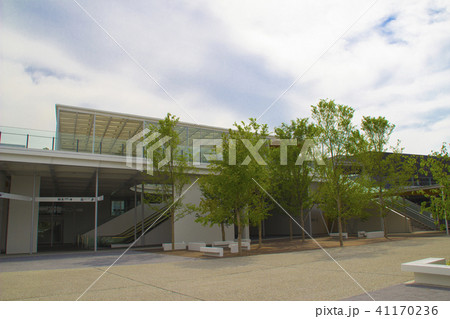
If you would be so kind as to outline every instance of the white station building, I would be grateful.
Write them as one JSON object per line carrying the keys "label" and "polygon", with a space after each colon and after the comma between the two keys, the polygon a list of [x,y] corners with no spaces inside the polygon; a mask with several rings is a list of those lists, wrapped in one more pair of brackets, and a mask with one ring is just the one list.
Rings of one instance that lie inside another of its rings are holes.
{"label": "white station building", "polygon": [[[171,241],[170,222],[166,219],[155,220],[161,214],[162,204],[142,205],[143,192],[150,192],[156,185],[135,166],[127,164],[127,142],[152,124],[156,124],[159,119],[60,105],[56,105],[56,133],[7,127],[0,127],[0,252],[8,254],[35,253],[39,251],[77,249],[94,249],[132,242],[140,236],[142,230],[156,222],[153,228],[135,244],[149,246]],[[199,241],[208,243],[221,239],[221,231],[218,226],[208,227],[195,222],[195,215],[188,215],[175,222],[175,242],[192,242]],[[182,144],[181,150],[191,153],[194,139],[220,139],[226,129],[179,122],[178,127]],[[274,213],[264,224],[263,231],[264,237],[285,236],[289,230],[288,217]],[[320,210],[314,209],[307,215],[306,228],[311,234],[326,234],[330,232]],[[391,215],[392,232],[412,231],[409,217],[397,213]],[[201,194],[198,184],[194,184],[181,199],[185,203],[199,203]],[[196,174],[207,173],[207,163],[202,150],[207,154],[211,147],[205,146],[200,152],[200,164]],[[375,221],[364,226],[366,230],[379,230],[380,222],[375,216]],[[233,240],[235,236],[235,227],[226,227],[226,240]],[[252,236],[252,229],[247,227],[244,236]],[[133,144],[132,155],[141,154]],[[192,175],[192,182],[198,176]]]}

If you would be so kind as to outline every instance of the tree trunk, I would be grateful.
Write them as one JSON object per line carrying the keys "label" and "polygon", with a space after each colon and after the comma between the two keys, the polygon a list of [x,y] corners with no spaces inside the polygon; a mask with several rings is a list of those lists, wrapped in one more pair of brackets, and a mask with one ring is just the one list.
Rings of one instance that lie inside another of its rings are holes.
{"label": "tree trunk", "polygon": [[380,216],[383,222],[384,237],[387,238],[388,238],[388,234],[386,217],[384,213],[384,200],[382,190],[380,186],[379,192],[380,210]]}
{"label": "tree trunk", "polygon": [[289,217],[289,236],[291,242],[293,239],[293,229],[292,218]]}
{"label": "tree trunk", "polygon": [[175,200],[175,190],[173,177],[173,173],[171,173],[172,177],[171,175],[172,187],[171,185],[172,193],[172,199],[171,218],[171,235],[172,247],[172,251],[176,250],[175,249],[175,210],[174,206]]}
{"label": "tree trunk", "polygon": [[174,228],[175,220],[175,213],[173,207],[171,210],[171,235],[172,247],[172,251],[175,250],[175,226]]}
{"label": "tree trunk", "polygon": [[258,249],[260,249],[262,246],[262,221],[259,221],[258,229],[259,241]]}
{"label": "tree trunk", "polygon": [[224,223],[221,223],[221,227],[222,241],[225,241],[225,230]]}
{"label": "tree trunk", "polygon": [[242,233],[241,222],[240,213],[239,209],[237,210],[236,211],[237,224],[238,232],[238,251],[239,255],[242,255],[242,246],[241,248],[242,242]]}
{"label": "tree trunk", "polygon": [[304,212],[303,205],[301,205],[301,209],[300,214],[301,218],[302,234],[302,245],[305,241],[305,229],[304,216]]}
{"label": "tree trunk", "polygon": [[339,196],[338,199],[337,203],[338,211],[338,226],[339,236],[340,246],[342,247],[344,246],[342,232],[342,226],[341,209],[341,202]]}

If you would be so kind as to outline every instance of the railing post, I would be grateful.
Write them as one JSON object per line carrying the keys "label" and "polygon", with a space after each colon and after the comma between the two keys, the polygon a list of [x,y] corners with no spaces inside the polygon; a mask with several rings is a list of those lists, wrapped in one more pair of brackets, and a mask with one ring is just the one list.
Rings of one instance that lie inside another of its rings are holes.
{"label": "railing post", "polygon": [[27,134],[26,144],[26,148],[28,148],[29,142],[29,134]]}

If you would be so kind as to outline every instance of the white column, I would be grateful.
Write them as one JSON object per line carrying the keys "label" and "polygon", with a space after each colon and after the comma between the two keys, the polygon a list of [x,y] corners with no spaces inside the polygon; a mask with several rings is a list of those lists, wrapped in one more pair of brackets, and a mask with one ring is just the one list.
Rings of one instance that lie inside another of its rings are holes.
{"label": "white column", "polygon": [[96,170],[96,181],[95,200],[95,224],[94,246],[94,251],[97,251],[97,247],[98,243],[97,244],[98,236],[98,184],[99,176],[98,167]]}
{"label": "white column", "polygon": [[[38,218],[38,214],[32,218],[32,201],[9,200],[9,213],[7,229],[6,253],[9,254],[28,253],[37,251]],[[11,178],[11,184],[10,193],[15,194],[28,196],[32,197],[34,192],[35,196],[39,196],[40,188],[40,176],[17,176],[13,175]],[[38,213],[39,204],[35,202],[35,209]],[[32,230],[30,230],[30,225],[32,221]]]}
{"label": "white column", "polygon": [[30,240],[30,249],[29,253],[31,254],[33,253],[34,235],[34,225],[35,211],[36,187],[36,173],[34,173],[33,178],[33,184],[32,197],[32,201],[31,206],[32,204],[31,213],[31,224],[30,235],[31,233]]}

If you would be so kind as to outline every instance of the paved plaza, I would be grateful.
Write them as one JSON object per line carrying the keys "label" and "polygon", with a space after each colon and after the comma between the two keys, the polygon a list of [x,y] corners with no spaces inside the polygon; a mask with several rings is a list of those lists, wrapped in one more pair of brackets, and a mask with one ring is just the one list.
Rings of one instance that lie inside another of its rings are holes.
{"label": "paved plaza", "polygon": [[58,253],[39,254],[31,256],[0,256],[0,300],[76,300],[82,295],[81,300],[358,300],[370,300],[364,289],[377,300],[450,300],[450,288],[423,287],[403,284],[413,279],[413,274],[402,272],[400,268],[401,263],[429,257],[450,257],[450,238],[444,236],[415,238],[358,246],[326,249],[329,253],[345,270],[347,274],[326,254],[320,249],[307,251],[228,258],[192,258],[131,250],[83,295],[84,291],[123,253],[122,249],[96,252]]}

